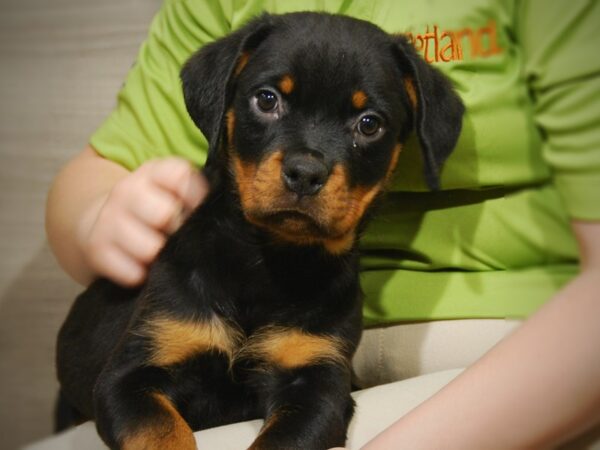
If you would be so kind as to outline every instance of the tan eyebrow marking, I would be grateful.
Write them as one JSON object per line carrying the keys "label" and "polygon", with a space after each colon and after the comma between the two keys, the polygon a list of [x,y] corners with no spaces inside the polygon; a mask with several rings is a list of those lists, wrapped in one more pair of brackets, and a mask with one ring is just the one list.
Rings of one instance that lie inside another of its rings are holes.
{"label": "tan eyebrow marking", "polygon": [[294,79],[290,76],[292,75],[287,74],[282,77],[278,85],[280,90],[283,94],[289,95],[293,90],[295,86],[295,84]]}
{"label": "tan eyebrow marking", "polygon": [[353,93],[352,98],[352,105],[357,109],[362,109],[366,105],[368,98],[365,92],[361,90],[358,90]]}

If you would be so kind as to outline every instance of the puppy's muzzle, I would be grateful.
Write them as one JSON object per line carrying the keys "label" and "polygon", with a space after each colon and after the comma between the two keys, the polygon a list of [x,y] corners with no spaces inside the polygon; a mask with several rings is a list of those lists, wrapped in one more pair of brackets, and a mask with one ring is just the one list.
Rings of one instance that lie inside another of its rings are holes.
{"label": "puppy's muzzle", "polygon": [[282,170],[282,178],[284,186],[291,192],[297,194],[299,197],[316,195],[326,183],[329,176],[329,171],[325,164],[318,158],[312,155],[305,155],[297,154],[284,159]]}

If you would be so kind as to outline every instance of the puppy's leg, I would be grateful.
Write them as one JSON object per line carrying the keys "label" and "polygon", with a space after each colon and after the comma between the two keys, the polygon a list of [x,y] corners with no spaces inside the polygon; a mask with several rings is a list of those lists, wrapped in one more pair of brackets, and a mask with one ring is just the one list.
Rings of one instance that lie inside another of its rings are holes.
{"label": "puppy's leg", "polygon": [[263,380],[267,397],[266,402],[267,415],[263,429],[250,448],[252,450],[320,450],[344,445],[348,426],[354,409],[354,403],[350,395],[350,374],[348,369],[331,363],[286,370],[281,370]]}
{"label": "puppy's leg", "polygon": [[103,372],[96,386],[94,397],[96,416],[96,423],[99,434],[112,449],[133,450],[149,450],[153,449],[176,450],[195,450],[196,446],[192,431],[180,414],[169,396],[164,393],[169,387],[169,375],[164,369],[153,367],[145,367],[125,368],[117,366]]}
{"label": "puppy's leg", "polygon": [[[196,448],[191,427],[182,416],[182,410],[195,428],[204,427],[206,423],[216,423],[228,417],[227,413],[213,414],[218,405],[214,405],[212,417],[208,418],[206,412],[203,391],[209,391],[218,386],[228,392],[229,362],[240,338],[239,330],[216,315],[207,315],[202,319],[183,319],[155,312],[149,317],[138,317],[136,322],[127,333],[99,377],[94,390],[94,409],[99,433],[112,448],[131,450],[143,449],[188,450]],[[177,401],[183,409],[178,410]]]}

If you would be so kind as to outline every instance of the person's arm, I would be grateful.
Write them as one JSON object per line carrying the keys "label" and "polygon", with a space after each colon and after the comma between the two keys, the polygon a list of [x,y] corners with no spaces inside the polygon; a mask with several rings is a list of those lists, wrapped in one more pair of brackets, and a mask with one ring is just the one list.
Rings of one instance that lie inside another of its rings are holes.
{"label": "person's arm", "polygon": [[[188,2],[165,0],[154,18],[144,41],[117,97],[115,108],[89,139],[90,146],[68,163],[56,179],[48,198],[46,228],[51,247],[63,268],[80,283],[87,284],[99,274],[125,285],[135,285],[143,280],[149,262],[153,260],[168,234],[176,227],[180,209],[192,209],[205,195],[207,188],[205,181],[186,161],[200,167],[205,161],[208,144],[187,113],[183,98],[179,74],[182,66],[194,51],[231,31],[233,17],[238,11],[227,2],[195,2],[192,8]],[[244,14],[251,14],[244,3]]]}
{"label": "person's arm", "polygon": [[208,188],[205,179],[183,159],[175,158],[151,160],[132,172],[96,153],[91,147],[87,147],[64,167],[55,179],[48,196],[46,211],[46,230],[50,245],[60,264],[71,277],[85,286],[98,276],[105,276],[123,285],[132,286],[141,282],[145,278],[147,267],[157,254],[164,243],[166,236],[177,228],[184,213],[196,207],[206,194]]}
{"label": "person's arm", "polygon": [[547,448],[560,443],[586,428],[600,421],[600,252],[600,222],[573,222],[573,228],[581,249],[581,273],[514,333],[499,344],[438,393],[406,415],[362,448],[365,450],[404,448],[416,449],[517,448]]}

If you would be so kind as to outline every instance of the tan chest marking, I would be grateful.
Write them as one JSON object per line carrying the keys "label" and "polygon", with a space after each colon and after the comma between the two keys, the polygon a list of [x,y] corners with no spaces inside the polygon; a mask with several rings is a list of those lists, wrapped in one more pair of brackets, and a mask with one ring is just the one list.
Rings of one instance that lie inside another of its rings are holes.
{"label": "tan chest marking", "polygon": [[252,335],[242,350],[241,355],[245,357],[250,357],[284,369],[291,369],[326,361],[342,365],[347,365],[348,361],[345,355],[343,341],[336,337],[324,335],[309,334],[297,328],[275,327],[266,327]]}
{"label": "tan chest marking", "polygon": [[203,321],[184,321],[172,318],[158,317],[151,319],[142,327],[141,334],[149,338],[151,342],[151,354],[149,358],[149,363],[158,366],[167,366],[179,363],[184,361],[193,355],[215,350],[224,353],[231,360],[242,339],[242,333],[235,327],[215,316],[209,320]]}

